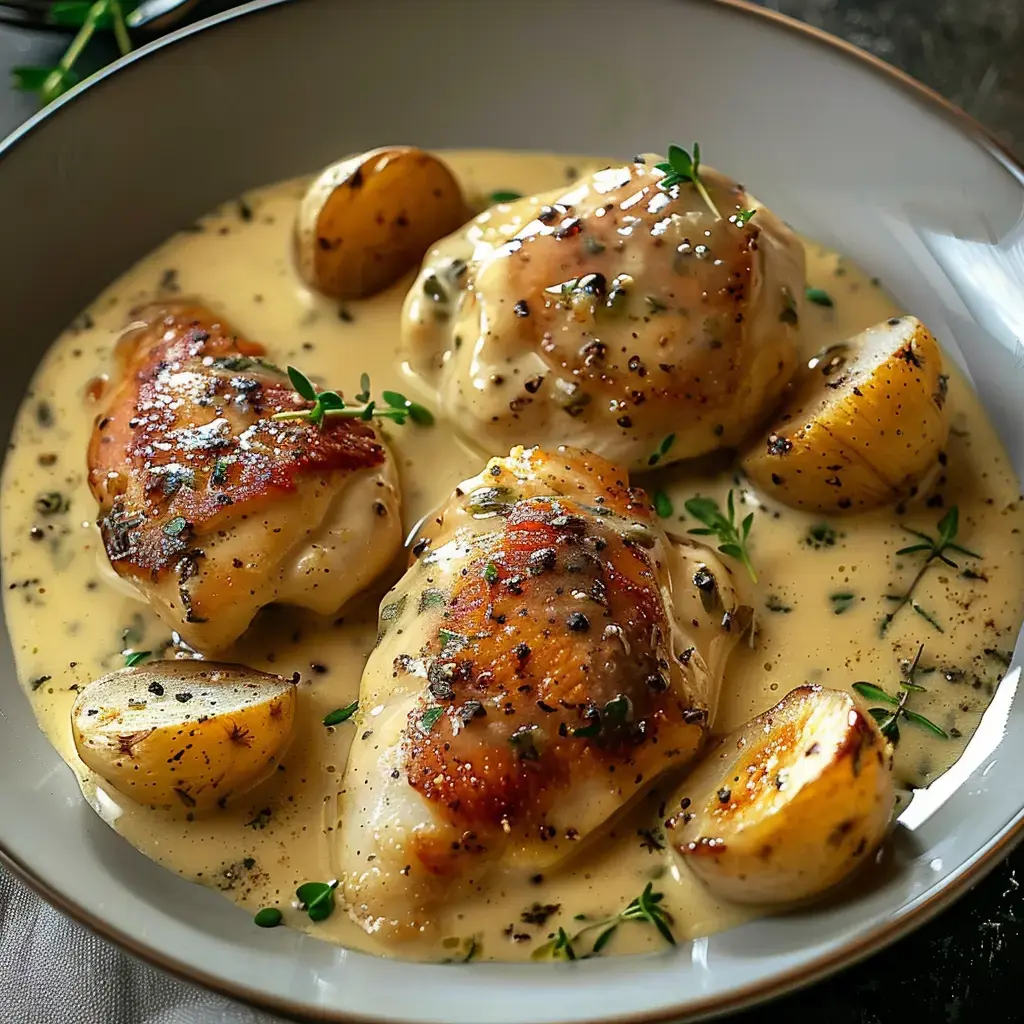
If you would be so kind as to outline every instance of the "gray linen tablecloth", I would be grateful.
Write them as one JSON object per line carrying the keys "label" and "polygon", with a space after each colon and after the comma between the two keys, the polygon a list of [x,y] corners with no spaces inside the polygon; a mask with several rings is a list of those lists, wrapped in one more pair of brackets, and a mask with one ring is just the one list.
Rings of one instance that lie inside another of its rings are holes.
{"label": "gray linen tablecloth", "polygon": [[[133,958],[56,911],[0,867],[0,1024],[275,1024],[281,1020],[179,981]],[[765,6],[796,16],[844,37],[914,74],[989,125],[1009,144],[1024,151],[1024,0],[759,0]],[[33,98],[4,92],[3,84],[12,65],[50,62],[63,44],[46,37],[0,29],[0,138],[35,110]],[[792,1016],[795,1006],[829,1008],[826,1019],[858,1021],[877,1023],[882,1019],[865,1006],[873,1001],[868,990],[857,988],[853,1002],[865,1001],[859,1009],[851,1005],[849,987],[837,1002],[826,984],[806,996],[784,1002],[777,1014]],[[202,13],[213,13],[233,5],[225,0],[208,0]],[[748,1024],[774,1018],[776,1010],[743,1017]],[[944,1020],[958,1019],[947,1004]]]}
{"label": "gray linen tablecloth", "polygon": [[133,958],[48,905],[5,870],[0,867],[0,1020],[5,1024],[276,1024],[280,1019],[184,983]]}

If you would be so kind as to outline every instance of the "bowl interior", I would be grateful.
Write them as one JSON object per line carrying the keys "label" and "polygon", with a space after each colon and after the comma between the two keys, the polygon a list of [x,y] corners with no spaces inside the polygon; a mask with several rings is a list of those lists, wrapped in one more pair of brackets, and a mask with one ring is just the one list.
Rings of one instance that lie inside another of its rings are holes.
{"label": "bowl interior", "polygon": [[[768,17],[702,0],[632,0],[626,25],[594,32],[595,6],[587,0],[499,5],[446,0],[414,5],[404,1],[268,0],[150,49],[27,126],[0,155],[0,271],[0,337],[7,339],[0,414],[6,432],[41,352],[98,291],[165,236],[217,203],[247,188],[316,168],[344,153],[400,141],[431,147],[487,147],[631,154],[699,139],[708,161],[729,171],[800,230],[849,255],[881,278],[904,306],[923,318],[975,382],[1020,473],[1024,467],[1020,340],[1024,332],[1024,176],[953,112],[844,50]],[[1019,675],[1016,658],[962,763],[912,803],[868,890],[827,910],[793,912],[684,945],[671,954],[555,965],[476,964],[472,969],[380,961],[283,929],[265,932],[216,894],[175,878],[120,841],[86,806],[71,774],[36,727],[5,640],[0,651],[0,844],[9,859],[52,899],[150,959],[243,998],[312,1016],[467,1024],[684,1017],[727,1008],[809,978],[870,950],[934,910],[1006,846],[1022,815],[1017,781],[1024,772],[1024,711],[1014,701]]]}

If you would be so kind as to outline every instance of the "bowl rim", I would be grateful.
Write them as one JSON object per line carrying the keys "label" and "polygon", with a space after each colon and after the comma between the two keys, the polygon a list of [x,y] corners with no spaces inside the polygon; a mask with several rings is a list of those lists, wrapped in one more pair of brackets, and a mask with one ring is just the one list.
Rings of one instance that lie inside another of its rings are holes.
{"label": "bowl rim", "polygon": [[[950,875],[944,887],[902,914],[860,936],[857,940],[763,982],[753,982],[732,992],[675,1005],[672,1009],[597,1017],[591,1024],[666,1024],[715,1018],[766,1002],[810,985],[863,960],[925,924],[981,880],[1024,839],[1024,810],[1022,806],[994,837]],[[408,1024],[403,1018],[368,1017],[337,1008],[311,1016],[308,1007],[191,966],[116,927],[83,907],[72,896],[51,887],[0,840],[0,863],[49,904],[133,956],[176,977],[261,1010],[282,1013],[295,1020],[325,1020],[348,1024]],[[1004,168],[1024,190],[1024,164],[997,136],[968,113],[909,74],[862,49],[819,28],[748,0],[687,0],[721,8],[736,16],[758,19],[827,49],[843,60],[856,62],[918,100],[927,110],[945,120]],[[123,55],[33,115],[0,141],[0,162],[7,158],[35,130],[87,91],[107,84],[115,73],[161,50],[187,41],[197,34],[233,24],[236,20],[269,12],[299,0],[249,0],[239,6],[176,29]]]}

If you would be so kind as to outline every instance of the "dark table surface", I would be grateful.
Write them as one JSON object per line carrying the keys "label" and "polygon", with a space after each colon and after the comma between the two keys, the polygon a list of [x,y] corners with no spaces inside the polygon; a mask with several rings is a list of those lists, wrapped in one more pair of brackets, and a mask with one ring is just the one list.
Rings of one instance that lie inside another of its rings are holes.
{"label": "dark table surface", "polygon": [[[930,924],[880,954],[820,985],[734,1019],[740,1024],[756,1024],[812,1012],[829,1024],[885,1024],[915,1020],[923,1024],[1022,1021],[1024,1010],[1016,1009],[1014,969],[1024,951],[1019,921],[1024,919],[1024,895],[1015,871],[1024,869],[1023,849],[1002,864],[961,901]],[[763,6],[791,15],[835,34],[905,70],[972,114],[1024,160],[1024,0],[760,0]],[[0,84],[12,65],[46,63],[57,57],[67,40],[45,33],[32,33],[0,27]],[[0,89],[0,137],[37,109],[33,98]],[[205,0],[198,13],[210,14],[235,5],[226,0]],[[102,44],[94,59],[103,58]]]}

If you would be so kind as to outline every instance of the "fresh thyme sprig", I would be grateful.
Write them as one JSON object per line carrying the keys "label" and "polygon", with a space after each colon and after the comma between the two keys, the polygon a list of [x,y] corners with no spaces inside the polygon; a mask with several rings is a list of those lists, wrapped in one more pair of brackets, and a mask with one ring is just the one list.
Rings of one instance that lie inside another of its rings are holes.
{"label": "fresh thyme sprig", "polygon": [[903,594],[899,595],[886,595],[886,600],[898,603],[895,608],[883,616],[879,634],[884,635],[898,613],[908,604],[940,632],[942,628],[933,617],[913,600],[914,591],[934,561],[938,560],[952,568],[959,568],[958,564],[946,555],[945,551],[954,551],[975,558],[983,556],[954,542],[959,530],[959,519],[958,506],[952,505],[937,525],[938,533],[937,538],[905,526],[901,528],[918,538],[920,542],[898,549],[896,556],[928,551],[928,556]]}
{"label": "fresh thyme sprig", "polygon": [[12,84],[18,89],[37,93],[45,105],[50,103],[80,81],[80,76],[74,68],[82,53],[98,29],[111,28],[120,53],[127,54],[132,48],[126,21],[126,14],[130,14],[139,3],[127,0],[59,0],[52,4],[48,12],[49,21],[56,25],[79,26],[78,31],[57,65],[53,67],[24,66],[12,68]]}
{"label": "fresh thyme sprig", "polygon": [[922,714],[908,710],[906,706],[912,692],[924,692],[925,688],[917,684],[914,680],[924,648],[922,643],[907,670],[906,677],[899,680],[900,692],[898,696],[894,696],[876,685],[868,682],[854,682],[853,689],[865,699],[883,702],[887,707],[868,707],[868,712],[878,724],[881,732],[894,746],[899,742],[900,734],[898,722],[901,718],[924,729],[941,738],[948,739],[948,733]]}
{"label": "fresh thyme sprig", "polygon": [[700,144],[694,141],[692,155],[680,146],[673,144],[668,147],[667,161],[657,164],[656,168],[664,173],[665,177],[658,183],[661,188],[667,190],[682,183],[692,183],[703,200],[716,218],[722,219],[722,215],[717,208],[700,176]]}
{"label": "fresh thyme sprig", "polygon": [[735,512],[734,493],[730,488],[727,499],[727,516],[722,513],[715,499],[700,497],[691,498],[684,503],[685,510],[695,518],[705,524],[705,528],[690,529],[688,533],[696,535],[717,535],[719,542],[718,550],[740,561],[748,571],[752,582],[757,583],[758,578],[749,556],[747,542],[755,513],[748,514],[737,528]]}
{"label": "fresh thyme sprig", "polygon": [[[583,953],[584,957],[599,954],[608,943],[620,925],[630,921],[643,921],[654,927],[668,944],[675,945],[676,941],[671,931],[672,917],[660,904],[664,897],[663,893],[653,891],[653,883],[648,882],[641,895],[633,900],[622,910],[615,915],[586,924],[571,937],[561,926],[553,939],[541,946],[532,953],[532,959],[542,959],[549,956],[555,959],[575,960],[581,958],[575,946],[584,935],[600,929],[589,953]],[[587,915],[577,915],[576,920],[585,921]]]}
{"label": "fresh thyme sprig", "polygon": [[433,414],[423,406],[408,399],[398,392],[385,390],[381,392],[381,404],[370,398],[370,380],[366,373],[361,376],[361,392],[354,397],[362,404],[355,406],[347,405],[336,391],[318,391],[309,379],[298,369],[290,365],[286,368],[288,376],[295,390],[300,396],[313,404],[312,408],[279,412],[273,416],[272,420],[308,420],[321,428],[326,417],[341,417],[368,421],[374,418],[392,420],[402,426],[407,418],[420,425],[428,426],[434,423]]}

